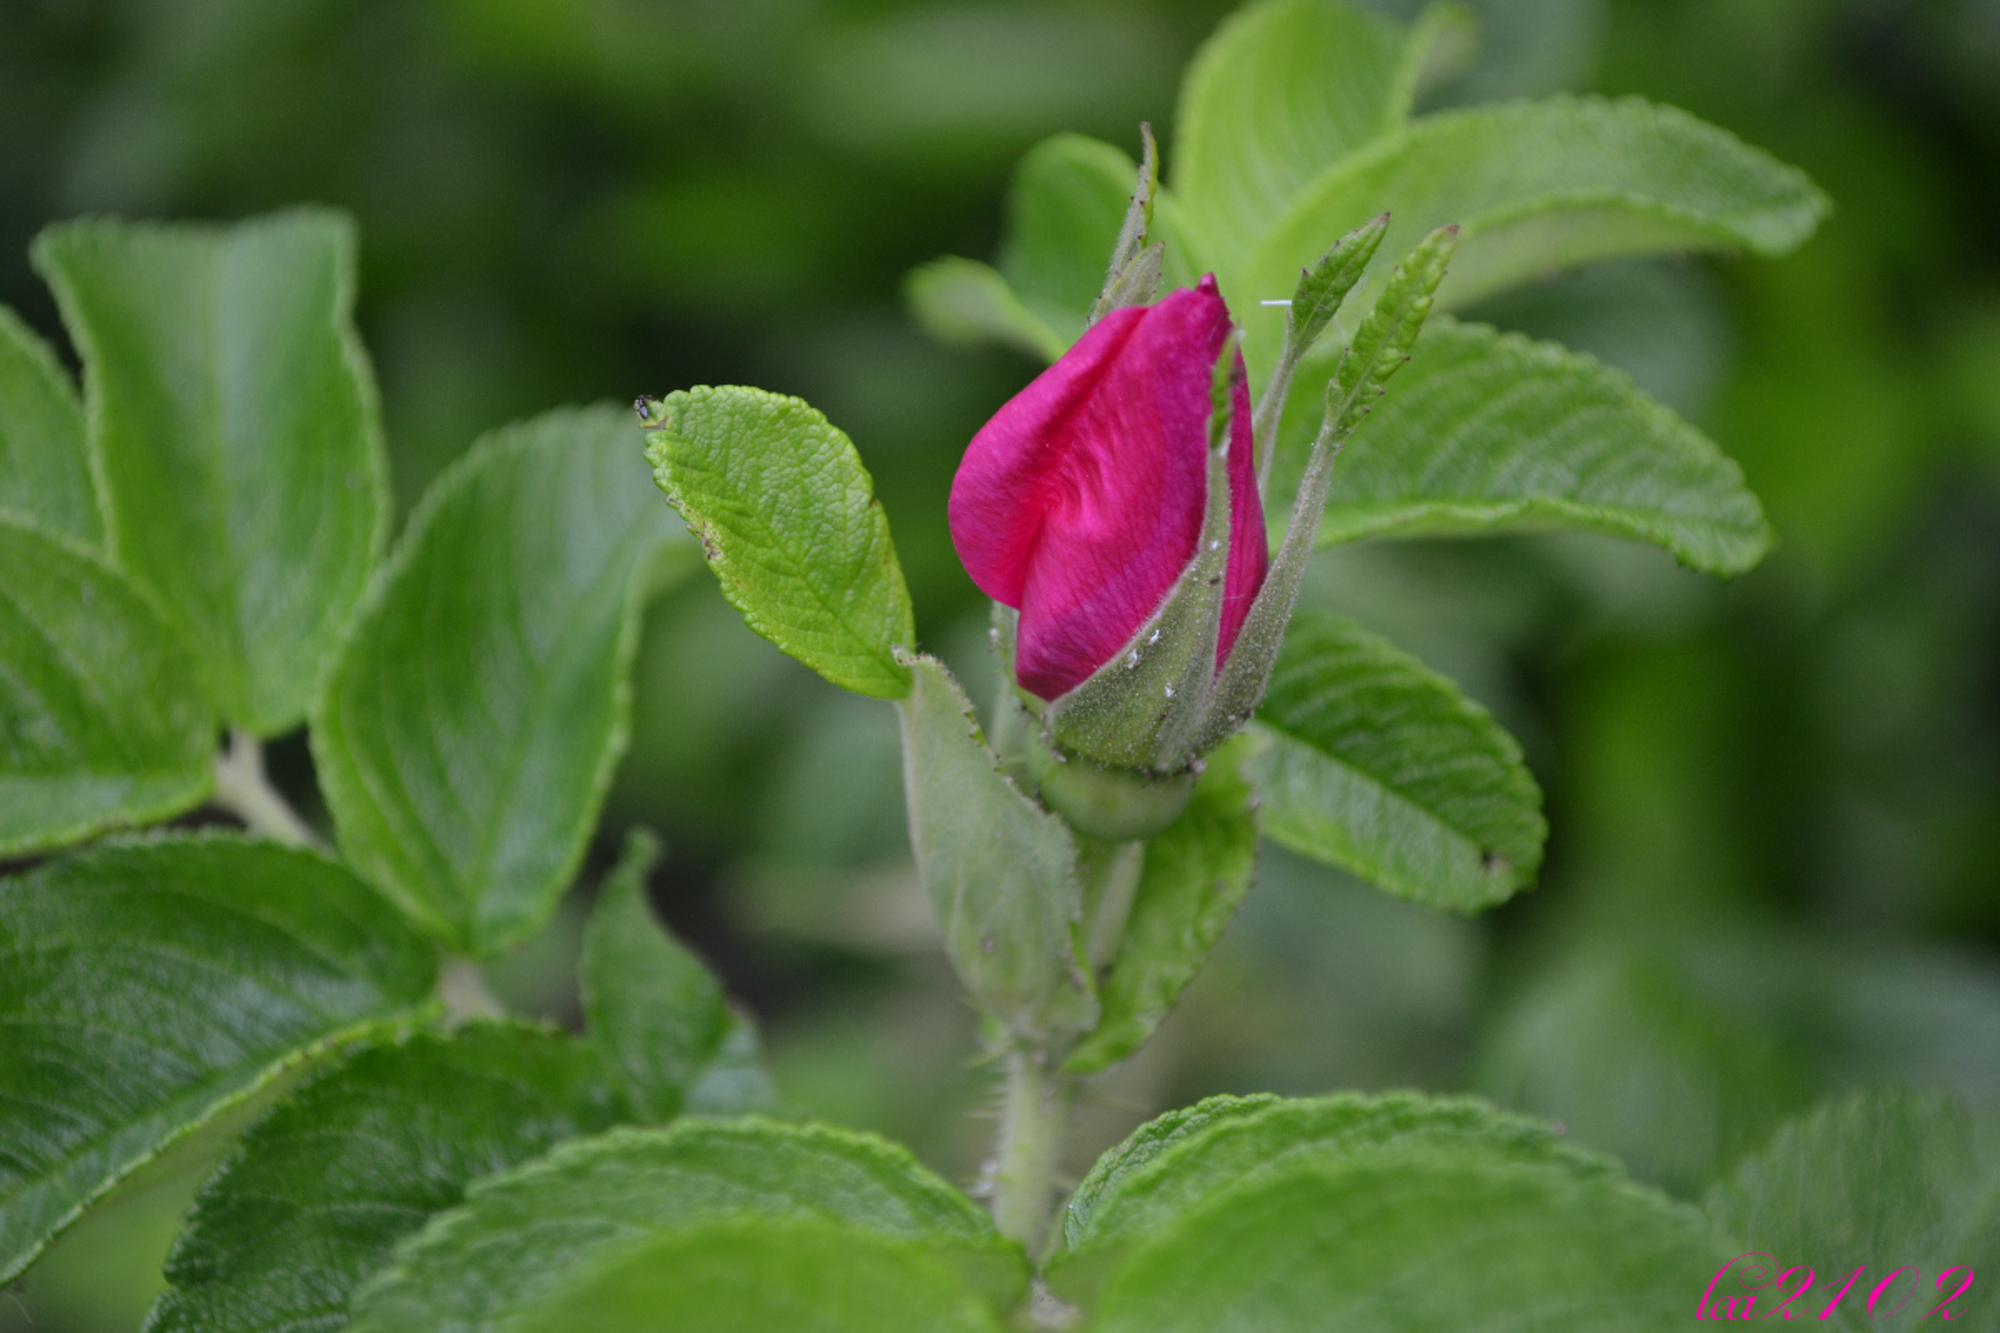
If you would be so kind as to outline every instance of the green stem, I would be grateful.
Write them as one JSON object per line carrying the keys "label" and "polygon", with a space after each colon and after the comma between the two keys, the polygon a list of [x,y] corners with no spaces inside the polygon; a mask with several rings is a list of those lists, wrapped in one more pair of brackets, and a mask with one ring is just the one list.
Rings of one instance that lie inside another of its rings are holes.
{"label": "green stem", "polygon": [[254,737],[237,730],[231,730],[225,750],[216,758],[213,803],[239,818],[253,832],[278,843],[323,849],[323,842],[269,781],[264,768],[261,745]]}
{"label": "green stem", "polygon": [[1084,916],[1088,959],[1095,974],[1101,977],[1115,959],[1129,919],[1143,867],[1146,842],[1139,840],[1111,843],[1078,835],[1080,872],[1084,888]]}
{"label": "green stem", "polygon": [[1260,497],[1267,491],[1277,448],[1277,438],[1283,410],[1294,377],[1306,350],[1296,346],[1291,330],[1288,324],[1279,358],[1253,411],[1253,441],[1258,463],[1258,484]]}
{"label": "green stem", "polygon": [[1040,1254],[1050,1223],[1051,1202],[1059,1165],[1071,1091],[1070,1080],[1057,1072],[1055,1059],[1049,1051],[1017,1047],[1006,1054],[1006,1081],[991,1179],[993,1187],[992,1210],[998,1230],[1022,1244],[1031,1256]]}

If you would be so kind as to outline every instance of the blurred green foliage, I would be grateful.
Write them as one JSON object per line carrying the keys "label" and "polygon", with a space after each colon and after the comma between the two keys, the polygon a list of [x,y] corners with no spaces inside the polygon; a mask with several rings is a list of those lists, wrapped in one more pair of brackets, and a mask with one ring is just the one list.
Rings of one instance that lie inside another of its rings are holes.
{"label": "blurred green foliage", "polygon": [[[1479,921],[1436,917],[1274,851],[1225,944],[1152,1048],[1106,1080],[1079,1133],[1078,1166],[1145,1112],[1217,1091],[1467,1086],[1543,1115],[1690,1195],[1787,1115],[1852,1082],[1913,1081],[2000,1099],[2000,3],[1989,0],[1492,0],[1475,5],[1484,37],[1429,103],[1593,89],[1675,102],[1808,170],[1840,211],[1790,260],[1612,265],[1509,296],[1474,314],[1597,353],[1699,423],[1743,464],[1782,541],[1758,572],[1719,586],[1646,549],[1588,537],[1360,546],[1322,554],[1307,601],[1363,618],[1462,683],[1522,739],[1550,800],[1551,849],[1540,890]],[[1161,131],[1170,175],[1178,71],[1226,0],[8,0],[0,6],[0,300],[58,339],[52,301],[27,271],[26,241],[48,221],[82,213],[228,218],[309,200],[351,209],[362,223],[361,324],[381,378],[399,509],[483,429],[552,406],[732,381],[805,396],[856,440],[894,525],[923,637],[984,693],[983,608],[950,552],[942,500],[964,440],[1033,367],[930,345],[898,306],[902,273],[938,253],[991,254],[1010,166],[1039,137],[1070,128],[1134,147],[1141,118]],[[989,1126],[967,1116],[990,1094],[907,856],[893,714],[832,689],[749,634],[707,580],[684,581],[652,608],[636,677],[634,733],[592,867],[606,868],[627,823],[663,829],[670,857],[653,882],[665,917],[709,954],[765,1023],[786,1108],[900,1136],[953,1179],[969,1179]],[[0,1328],[131,1329],[191,1177],[154,1186],[71,1239],[0,1310]],[[493,973],[520,1003],[574,1017],[575,912]],[[301,790],[308,759],[295,741],[272,761]]]}

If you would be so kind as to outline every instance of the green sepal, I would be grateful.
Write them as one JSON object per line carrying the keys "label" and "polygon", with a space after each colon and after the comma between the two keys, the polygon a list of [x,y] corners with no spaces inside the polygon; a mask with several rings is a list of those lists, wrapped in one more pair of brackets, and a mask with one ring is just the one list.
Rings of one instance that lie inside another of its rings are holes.
{"label": "green sepal", "polygon": [[1163,267],[1165,244],[1151,240],[1155,196],[1158,188],[1158,149],[1149,124],[1141,124],[1143,151],[1130,201],[1111,253],[1105,285],[1090,314],[1092,324],[1113,309],[1151,304],[1156,298]]}
{"label": "green sepal", "polygon": [[1004,773],[999,757],[986,745],[966,695],[942,664],[927,656],[904,655],[913,689],[899,702],[909,823],[918,872],[935,910],[952,963],[979,1008],[1016,1035],[1039,1041],[1055,1033],[1087,1030],[1096,1019],[1097,1003],[1078,950],[1082,905],[1075,841],[1064,821],[1042,809]]}
{"label": "green sepal", "polygon": [[1305,356],[1331,324],[1348,296],[1358,284],[1387,232],[1391,217],[1385,212],[1342,237],[1312,268],[1303,270],[1290,305],[1286,331],[1288,355]]}
{"label": "green sepal", "polygon": [[1196,752],[1209,749],[1246,724],[1262,697],[1284,639],[1324,510],[1335,457],[1347,436],[1382,395],[1386,381],[1409,360],[1453,252],[1458,229],[1449,225],[1432,232],[1400,263],[1344,353],[1325,393],[1325,414],[1280,547],[1214,687],[1213,696],[1196,741]]}

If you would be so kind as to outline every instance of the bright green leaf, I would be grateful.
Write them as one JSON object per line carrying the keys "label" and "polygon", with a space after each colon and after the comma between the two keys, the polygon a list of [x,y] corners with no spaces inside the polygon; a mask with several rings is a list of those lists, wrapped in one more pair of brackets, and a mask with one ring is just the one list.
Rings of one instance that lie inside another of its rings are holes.
{"label": "bright green leaf", "polygon": [[[1939,1286],[1944,1269],[1960,1265],[1972,1272],[2000,1270],[2000,1119],[1938,1094],[1878,1091],[1852,1095],[1786,1127],[1766,1149],[1743,1162],[1706,1199],[1706,1211],[1733,1251],[1760,1252],[1763,1271],[1740,1260],[1731,1273],[1764,1283],[1795,1265],[1809,1265],[1819,1281],[1792,1308],[1802,1316],[1825,1310],[1848,1272],[1861,1265],[1868,1269],[1835,1311],[1829,1326],[1843,1330],[1912,1329],[1958,1285],[1958,1277]],[[1971,1319],[1948,1327],[1988,1332],[2000,1326],[2000,1312],[1974,1288],[1947,1307],[1952,1315]],[[1727,1275],[1717,1287],[1715,1306],[1752,1296]],[[1871,1316],[1867,1300],[1899,1265],[1916,1266],[1884,1290]],[[1781,1299],[1770,1285],[1757,1297],[1756,1315],[1768,1318]],[[1799,1279],[1781,1284],[1789,1292]]]}
{"label": "bright green leaf", "polygon": [[[1357,150],[1401,128],[1407,119],[1420,69],[1434,33],[1429,23],[1413,34],[1345,0],[1270,0],[1238,10],[1203,46],[1185,76],[1177,119],[1175,186],[1222,258],[1247,253],[1310,181]],[[1295,263],[1303,265],[1363,218],[1330,233]]]}
{"label": "bright green leaf", "polygon": [[995,1312],[946,1267],[921,1251],[852,1229],[816,1223],[743,1219],[723,1222],[650,1240],[533,1304],[506,1325],[523,1333],[560,1333],[587,1328],[596,1333],[766,1333],[770,1330],[799,1330],[814,1333],[874,1333],[887,1327],[935,1333],[1003,1333]]}
{"label": "bright green leaf", "polygon": [[1250,810],[1252,790],[1239,772],[1237,756],[1227,749],[1210,757],[1187,810],[1163,833],[1147,842],[1138,886],[1115,958],[1099,986],[1102,1016],[1096,1029],[1068,1056],[1064,1068],[1071,1073],[1096,1072],[1128,1056],[1151,1035],[1204,962],[1250,887],[1259,837]]}
{"label": "bright green leaf", "polygon": [[659,857],[659,844],[650,834],[638,830],[629,837],[624,857],[605,881],[585,933],[581,975],[587,1030],[636,1119],[663,1123],[685,1110],[715,1113],[768,1107],[773,1099],[769,1080],[757,1061],[754,1027],[731,1010],[719,984],[707,968],[656,921],[646,900],[646,876]]}
{"label": "bright green leaf", "polygon": [[506,1327],[524,1333],[790,1333],[880,1333],[890,1329],[926,1333],[1003,1333],[994,1311],[949,1268],[921,1250],[861,1230],[818,1222],[745,1218],[721,1221],[645,1241],[527,1306]]}
{"label": "bright green leaf", "polygon": [[[1017,167],[1008,198],[1008,219],[997,268],[955,257],[942,258],[911,272],[905,292],[924,327],[943,340],[962,343],[990,342],[1013,347],[1052,363],[1081,335],[1106,283],[1106,269],[1130,208],[1138,167],[1125,150],[1083,135],[1063,133],[1035,145]],[[1207,248],[1181,201],[1156,185],[1149,238],[1162,244],[1163,283],[1172,288],[1192,286],[1207,269]]]}
{"label": "bright green leaf", "polygon": [[36,266],[52,284],[85,364],[90,424],[113,557],[148,592],[201,659],[212,697],[228,720],[262,736],[286,731],[305,715],[375,559],[387,517],[385,470],[372,377],[351,323],[355,237],[345,217],[319,210],[296,210],[226,228],[84,220],[46,231],[33,248]]}
{"label": "bright green leaf", "polygon": [[[1394,390],[1358,427],[1334,471],[1319,541],[1326,545],[1376,535],[1425,536],[1571,526],[1654,542],[1697,569],[1726,576],[1752,568],[1771,545],[1770,530],[1737,465],[1699,431],[1638,389],[1626,375],[1563,347],[1440,318],[1426,330]],[[1281,450],[1295,466],[1315,424],[1308,411],[1288,411]],[[1323,375],[1331,362],[1315,357]]]}
{"label": "bright green leaf", "polygon": [[487,436],[437,482],[420,505],[344,646],[313,724],[314,755],[343,854],[436,935],[466,953],[495,954],[533,933],[547,917],[580,861],[628,727],[628,675],[649,564],[673,534],[633,453],[632,419],[618,408],[598,407],[552,413]]}
{"label": "bright green leaf", "polygon": [[1540,793],[1514,742],[1480,706],[1462,696],[1451,682],[1349,620],[1311,613],[1293,621],[1254,730],[1263,743],[1247,768],[1262,798],[1258,816],[1267,835],[1291,849],[1348,870],[1397,896],[1445,910],[1474,911],[1502,901],[1533,881],[1547,828],[1540,812]]}
{"label": "bright green leaf", "polygon": [[5,308],[0,306],[0,511],[22,516],[90,547],[102,542],[102,522],[89,460],[83,413],[75,391],[47,345]]}
{"label": "bright green leaf", "polygon": [[1063,1240],[1066,1247],[1075,1250],[1089,1232],[1098,1201],[1117,1192],[1125,1179],[1180,1142],[1204,1134],[1222,1121],[1255,1115],[1284,1101],[1275,1094],[1259,1093],[1245,1096],[1219,1095],[1165,1113],[1140,1126],[1123,1141],[1100,1156],[1069,1198],[1063,1214]]}
{"label": "bright green leaf", "polygon": [[1684,112],[1640,101],[1558,98],[1473,108],[1426,117],[1341,162],[1307,187],[1270,231],[1247,266],[1242,302],[1289,292],[1299,266],[1309,263],[1337,237],[1387,209],[1394,217],[1385,250],[1395,254],[1438,225],[1457,223],[1461,227],[1459,252],[1439,299],[1451,308],[1550,272],[1623,255],[1720,248],[1780,255],[1805,240],[1827,211],[1826,199],[1803,174]]}
{"label": "bright green leaf", "polygon": [[388,1263],[394,1245],[435,1214],[459,1204],[471,1182],[535,1158],[565,1139],[600,1131],[610,1123],[612,1099],[592,1051],[564,1035],[524,1026],[481,1023],[448,1035],[428,1033],[362,1049],[290,1097],[248,1132],[236,1155],[206,1183],[166,1265],[169,1288],[145,1325],[149,1333],[330,1333],[347,1325],[348,1298],[358,1284]]}
{"label": "bright green leaf", "polygon": [[564,1287],[571,1275],[621,1257],[647,1239],[749,1214],[765,1220],[831,1223],[928,1250],[1005,1300],[1023,1288],[1026,1272],[1021,1255],[965,1197],[926,1171],[906,1151],[874,1138],[823,1127],[746,1119],[681,1121],[663,1131],[617,1130],[600,1138],[568,1144],[538,1162],[474,1186],[464,1206],[437,1219],[399,1251],[395,1266],[362,1292],[355,1305],[357,1333],[430,1333],[492,1329]]}
{"label": "bright green leaf", "polygon": [[105,844],[0,883],[0,1068],[0,1282],[15,1275],[95,1198],[174,1141],[317,1052],[372,1027],[404,1019],[426,1005],[435,976],[435,955],[374,892],[341,867],[313,853],[235,837],[178,836]]}
{"label": "bright green leaf", "polygon": [[914,314],[926,330],[941,341],[964,345],[992,342],[1053,363],[1068,345],[1040,317],[1027,308],[1002,276],[986,264],[954,256],[945,256],[913,270],[905,280],[905,296]]}
{"label": "bright green leaf", "polygon": [[1507,1113],[1472,1098],[1431,1098],[1410,1092],[1375,1096],[1346,1094],[1318,1099],[1222,1102],[1190,1124],[1178,1112],[1164,1118],[1165,1134],[1148,1125],[1132,1136],[1144,1153],[1115,1149],[1108,1169],[1094,1172],[1079,1193],[1065,1231],[1066,1247],[1078,1256],[1097,1255],[1176,1227],[1179,1217],[1240,1185],[1282,1181],[1316,1166],[1349,1164],[1372,1157],[1423,1162],[1449,1159],[1556,1168],[1576,1180],[1615,1177],[1615,1163],[1568,1148],[1547,1123]]}
{"label": "bright green leaf", "polygon": [[1310,1333],[1333,1328],[1458,1333],[1663,1333],[1686,1328],[1703,1285],[1724,1257],[1691,1211],[1606,1174],[1580,1174],[1559,1163],[1526,1161],[1429,1143],[1348,1161],[1316,1161],[1281,1174],[1264,1172],[1182,1214],[1130,1254],[1108,1275],[1094,1310],[1092,1333]]}
{"label": "bright green leaf", "polygon": [[965,985],[984,1009],[1018,1032],[1033,1036],[1061,1028],[1088,1027],[1096,1006],[1077,958],[1075,932],[1082,912],[1074,842],[1065,823],[1033,802],[1002,772],[999,759],[986,745],[965,694],[941,663],[927,657],[911,657],[913,688],[900,705],[909,824],[918,870],[944,934],[947,951]]}
{"label": "bright green leaf", "polygon": [[696,535],[725,595],[758,633],[836,684],[866,695],[900,699],[910,688],[909,673],[894,654],[916,642],[911,607],[887,522],[865,469],[848,438],[803,401],[749,388],[701,388],[678,392],[649,407],[646,451],[659,486]]}
{"label": "bright green leaf", "polygon": [[1057,336],[1056,355],[1076,340],[1105,283],[1108,262],[1132,197],[1137,168],[1130,155],[1118,147],[1080,134],[1062,133],[1038,143],[1017,164],[1009,190],[1005,236],[996,266],[1022,304]]}
{"label": "bright green leaf", "polygon": [[78,840],[107,825],[165,818],[197,804],[210,789],[216,728],[194,663],[152,607],[103,559],[49,532],[0,520],[0,672],[0,854],[42,850]]}

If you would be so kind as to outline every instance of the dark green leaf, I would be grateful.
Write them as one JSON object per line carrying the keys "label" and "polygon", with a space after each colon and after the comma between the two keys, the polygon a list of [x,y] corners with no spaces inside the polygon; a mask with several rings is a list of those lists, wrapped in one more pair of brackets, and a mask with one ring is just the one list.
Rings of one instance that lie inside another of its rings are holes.
{"label": "dark green leaf", "polygon": [[232,837],[182,836],[105,844],[0,883],[0,1057],[0,1281],[12,1276],[92,1201],[171,1142],[313,1054],[367,1029],[404,1019],[427,1004],[436,969],[434,954],[374,892],[343,868],[310,852]]}
{"label": "dark green leaf", "polygon": [[168,817],[200,802],[211,786],[215,725],[194,663],[152,607],[97,555],[41,529],[0,521],[0,700],[0,854],[34,851],[76,841],[108,825]]}
{"label": "dark green leaf", "polygon": [[314,756],[343,853],[439,938],[468,953],[494,954],[535,932],[576,870],[627,734],[629,669],[649,565],[673,533],[634,454],[631,418],[616,408],[555,412],[489,435],[432,486],[356,622],[313,721]]}
{"label": "dark green leaf", "polygon": [[[1715,574],[1738,574],[1754,566],[1770,546],[1770,530],[1737,465],[1700,432],[1639,390],[1627,376],[1573,351],[1480,326],[1440,320],[1427,328],[1393,393],[1357,429],[1334,473],[1319,541],[1328,544],[1376,535],[1423,536],[1576,526],[1654,542],[1695,568]],[[1313,425],[1304,412],[1290,411],[1281,449],[1296,460]]]}
{"label": "dark green leaf", "polygon": [[871,480],[849,439],[803,401],[748,388],[701,388],[677,393],[649,406],[646,450],[659,486],[696,535],[725,595],[753,629],[833,682],[862,694],[899,699],[910,689],[909,673],[894,653],[915,643],[911,607],[885,516],[873,493]]}
{"label": "dark green leaf", "polygon": [[646,899],[646,877],[660,856],[658,842],[645,831],[634,831],[618,866],[606,879],[585,934],[580,978],[589,1034],[637,1120],[662,1123],[685,1111],[722,1112],[767,1107],[773,1100],[769,1081],[757,1061],[754,1027],[730,1010],[720,986],[705,966],[656,921]]}
{"label": "dark green leaf", "polygon": [[236,1156],[206,1183],[166,1266],[169,1285],[145,1327],[151,1333],[332,1333],[348,1324],[348,1299],[357,1285],[387,1263],[395,1244],[435,1214],[460,1203],[470,1182],[537,1157],[563,1140],[602,1129],[611,1121],[611,1096],[590,1049],[560,1034],[522,1026],[481,1023],[448,1035],[428,1033],[360,1050],[289,1098],[247,1133]]}
{"label": "dark green leaf", "polygon": [[572,1276],[627,1255],[650,1236],[695,1235],[715,1222],[753,1215],[761,1221],[830,1223],[930,1251],[1006,1301],[1025,1285],[1025,1265],[1017,1248],[1001,1239],[983,1213],[899,1148],[880,1140],[819,1126],[783,1125],[755,1118],[684,1120],[663,1131],[618,1130],[597,1139],[565,1145],[541,1161],[476,1186],[462,1207],[437,1219],[399,1252],[395,1266],[366,1288],[355,1304],[358,1333],[432,1333],[499,1328],[517,1312],[561,1294]]}
{"label": "dark green leaf", "polygon": [[0,306],[0,512],[23,517],[90,547],[102,544],[102,520],[90,467],[83,412],[74,389],[47,345],[5,308]]}
{"label": "dark green leaf", "polygon": [[1675,895],[1669,912],[1614,919],[1575,936],[1533,968],[1488,1022],[1477,1084],[1506,1103],[1561,1120],[1578,1140],[1617,1155],[1631,1170],[1674,1190],[1700,1190],[1723,1168],[1761,1147],[1785,1120],[1837,1089],[1869,1085],[1949,1088],[1984,1104],[2000,1089],[2000,981],[1987,959],[1944,948],[1900,946],[1878,937],[1837,942],[1782,922],[1763,925],[1695,910],[1684,898],[1685,872],[1665,882]]}
{"label": "dark green leaf", "polygon": [[1063,1068],[1072,1073],[1096,1072],[1128,1056],[1151,1035],[1204,962],[1249,889],[1257,853],[1257,826],[1249,811],[1253,792],[1238,770],[1238,756],[1229,749],[1211,756],[1190,804],[1174,824],[1146,844],[1139,883],[1115,958],[1099,986],[1102,1016],[1096,1029],[1068,1057]]}
{"label": "dark green leaf", "polygon": [[54,228],[36,241],[34,262],[51,283],[85,363],[90,425],[113,557],[149,593],[200,658],[212,697],[227,720],[262,736],[286,731],[306,713],[377,554],[387,518],[385,472],[372,379],[351,322],[355,241],[351,224],[339,214],[301,209],[226,228],[82,221]]}
{"label": "dark green leaf", "polygon": [[[1939,1094],[1881,1091],[1855,1094],[1786,1127],[1765,1150],[1747,1160],[1707,1196],[1706,1211],[1733,1251],[1759,1251],[1763,1265],[1737,1263],[1731,1274],[1764,1283],[1795,1265],[1809,1265],[1817,1279],[1813,1298],[1802,1296],[1792,1309],[1815,1316],[1828,1306],[1847,1273],[1861,1265],[1867,1270],[1834,1311],[1830,1327],[1849,1330],[1934,1327],[1921,1321],[1959,1284],[1956,1278],[1939,1286],[1944,1269],[1963,1265],[1969,1273],[2000,1270],[2000,1119]],[[1954,1329],[1989,1333],[2000,1326],[2000,1307],[1975,1288],[1950,1305]],[[1782,1299],[1773,1284],[1757,1297],[1757,1315],[1767,1318]],[[1744,1301],[1749,1294],[1728,1275],[1717,1288],[1719,1297]],[[1870,1312],[1868,1298],[1902,1264],[1916,1268],[1888,1286]],[[1797,1284],[1796,1276],[1780,1284],[1786,1292]]]}
{"label": "dark green leaf", "polygon": [[913,689],[899,707],[903,733],[905,790],[916,863],[944,935],[948,955],[980,1007],[1019,1033],[1038,1036],[1054,1029],[1088,1027],[1096,1006],[1077,956],[1076,928],[1082,913],[1074,842],[1064,822],[1040,808],[1002,772],[998,757],[986,746],[968,699],[943,665],[928,657],[912,657]]}
{"label": "dark green leaf", "polygon": [[1547,828],[1540,812],[1540,793],[1514,742],[1480,706],[1462,696],[1451,682],[1349,620],[1311,613],[1293,621],[1254,730],[1263,743],[1247,768],[1263,800],[1258,815],[1266,834],[1287,847],[1355,873],[1396,895],[1440,909],[1471,912],[1504,900],[1533,881]]}

